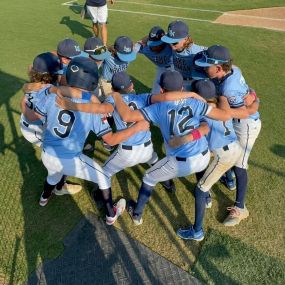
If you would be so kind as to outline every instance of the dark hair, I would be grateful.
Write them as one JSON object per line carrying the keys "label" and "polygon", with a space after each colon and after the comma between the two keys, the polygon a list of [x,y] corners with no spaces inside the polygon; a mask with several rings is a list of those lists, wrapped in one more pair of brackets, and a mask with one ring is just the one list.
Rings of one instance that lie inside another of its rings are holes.
{"label": "dark hair", "polygon": [[228,72],[232,69],[233,60],[232,59],[227,63],[225,63],[221,64],[221,66],[223,70],[223,71]]}
{"label": "dark hair", "polygon": [[50,83],[50,84],[54,84],[56,83],[58,79],[58,75],[56,74],[51,74],[47,73],[43,74],[36,71],[32,68],[29,72],[30,82],[33,83],[39,82],[47,84]]}

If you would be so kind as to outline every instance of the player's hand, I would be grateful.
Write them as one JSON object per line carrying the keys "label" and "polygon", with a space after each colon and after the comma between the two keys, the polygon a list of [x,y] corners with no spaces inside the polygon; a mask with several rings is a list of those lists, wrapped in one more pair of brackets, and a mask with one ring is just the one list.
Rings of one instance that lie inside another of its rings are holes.
{"label": "player's hand", "polygon": [[176,148],[186,143],[187,143],[186,138],[185,136],[172,136],[170,140],[168,142],[169,146],[173,148]]}
{"label": "player's hand", "polygon": [[137,122],[136,125],[140,132],[141,131],[148,131],[150,127],[150,126],[149,122],[148,122],[144,120]]}
{"label": "player's hand", "polygon": [[61,109],[70,110],[71,110],[73,106],[72,102],[61,95],[60,96],[60,92],[57,93],[56,102],[57,106],[61,108]]}
{"label": "player's hand", "polygon": [[244,97],[244,105],[246,106],[250,106],[255,100],[257,96],[255,90],[251,89],[250,88],[250,92]]}

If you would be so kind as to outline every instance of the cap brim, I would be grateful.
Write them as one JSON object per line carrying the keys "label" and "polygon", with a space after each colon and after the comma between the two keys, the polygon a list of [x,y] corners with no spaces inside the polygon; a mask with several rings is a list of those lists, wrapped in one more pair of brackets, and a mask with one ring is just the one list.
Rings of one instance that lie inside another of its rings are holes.
{"label": "cap brim", "polygon": [[132,52],[128,54],[124,54],[117,52],[117,55],[121,61],[128,62],[134,61],[136,59],[136,55],[138,55],[134,52]]}
{"label": "cap brim", "polygon": [[71,58],[72,59],[77,57],[81,57],[88,58],[89,56],[90,55],[86,52],[82,51],[77,55],[69,58]]}
{"label": "cap brim", "polygon": [[99,55],[91,54],[90,53],[90,57],[96,60],[102,61],[110,57],[111,55],[112,54],[108,51],[106,51],[106,52]]}
{"label": "cap brim", "polygon": [[215,64],[210,64],[200,59],[199,59],[195,61],[195,65],[199,66],[200,67],[208,67],[213,65]]}
{"label": "cap brim", "polygon": [[180,42],[182,40],[186,38],[176,38],[178,39],[171,38],[166,35],[162,37],[161,40],[162,41],[166,43],[170,43],[168,44]]}
{"label": "cap brim", "polygon": [[208,76],[205,72],[197,71],[193,70],[191,74],[191,77],[195,80],[205,79],[209,77]]}
{"label": "cap brim", "polygon": [[152,41],[148,40],[147,43],[148,46],[151,47],[159,46],[163,44],[164,42],[160,40],[158,41]]}

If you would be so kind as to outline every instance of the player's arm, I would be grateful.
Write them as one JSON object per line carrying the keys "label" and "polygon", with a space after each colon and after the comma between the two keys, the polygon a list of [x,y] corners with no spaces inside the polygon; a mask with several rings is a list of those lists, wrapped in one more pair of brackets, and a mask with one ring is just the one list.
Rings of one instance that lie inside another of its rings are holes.
{"label": "player's arm", "polygon": [[144,116],[142,114],[139,110],[131,110],[127,104],[124,101],[119,93],[115,92],[111,94],[113,98],[115,103],[115,107],[123,121],[128,122],[136,122],[144,120]]}
{"label": "player's arm", "polygon": [[215,120],[226,121],[232,118],[232,114],[230,106],[229,106],[227,98],[224,96],[219,96],[219,98],[218,107],[212,107],[210,110],[206,115],[208,117]]}
{"label": "player's arm", "polygon": [[92,102],[90,103],[75,103],[68,99],[58,95],[56,99],[56,102],[59,107],[63,109],[70,110],[78,111],[82,112],[91,113],[104,114],[113,112],[114,109],[112,105],[108,103],[100,103],[98,99],[94,96],[91,97]]}
{"label": "player's arm", "polygon": [[257,112],[259,107],[259,99],[257,98],[252,104],[248,106],[244,106],[239,108],[231,108],[232,118],[244,119],[253,114]]}
{"label": "player's arm", "polygon": [[201,122],[200,126],[199,127],[188,134],[183,136],[173,136],[168,142],[168,143],[172,148],[176,148],[184,144],[197,140],[206,135],[209,133],[210,129],[207,123],[208,122]]}
{"label": "player's arm", "polygon": [[33,110],[27,107],[26,100],[26,99],[27,98],[23,97],[20,104],[21,110],[23,115],[31,122],[37,121],[39,119],[43,117],[41,115],[37,113]]}
{"label": "player's arm", "polygon": [[117,132],[116,133],[110,132],[101,137],[103,138],[102,139],[108,144],[112,146],[119,144],[122,142],[126,141],[128,138],[141,131],[145,131],[149,130],[149,124],[147,121],[143,120],[141,121],[140,121],[128,128]]}
{"label": "player's arm", "polygon": [[206,100],[196,93],[194,92],[188,92],[174,91],[172,92],[168,92],[160,94],[156,94],[151,96],[151,104],[168,101],[173,101],[182,99],[193,98],[206,102]]}
{"label": "player's arm", "polygon": [[40,82],[36,82],[32,83],[25,83],[22,88],[23,92],[26,93],[39,91],[41,89],[45,87],[47,87],[51,84],[44,84]]}

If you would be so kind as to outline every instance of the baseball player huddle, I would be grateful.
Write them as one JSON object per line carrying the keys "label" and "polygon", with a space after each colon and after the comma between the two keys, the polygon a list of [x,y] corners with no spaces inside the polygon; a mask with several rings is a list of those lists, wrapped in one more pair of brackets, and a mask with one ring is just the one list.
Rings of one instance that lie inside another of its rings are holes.
{"label": "baseball player huddle", "polygon": [[[48,172],[38,204],[45,206],[53,195],[76,194],[81,190],[82,186],[69,184],[65,181],[68,175],[95,183],[98,189],[93,196],[100,191],[106,210],[106,224],[112,225],[123,212],[127,208],[134,225],[141,225],[143,221],[143,212],[156,185],[160,182],[165,189],[175,195],[175,178],[188,176],[195,173],[197,178],[197,184],[194,190],[195,196],[195,222],[186,228],[177,229],[177,234],[180,238],[200,241],[204,239],[203,222],[206,208],[210,208],[212,204],[210,191],[212,186],[220,180],[230,189],[236,189],[235,203],[226,209],[230,212],[222,224],[226,226],[235,226],[250,215],[245,205],[245,199],[248,186],[247,168],[249,155],[262,127],[258,111],[259,100],[254,91],[247,84],[240,69],[233,64],[229,50],[220,44],[206,47],[195,44],[189,33],[188,24],[178,20],[170,23],[166,33],[161,27],[155,26],[150,30],[149,35],[134,43],[126,36],[121,36],[116,39],[113,46],[107,48],[99,37],[87,38],[82,51],[77,41],[66,39],[58,43],[56,51],[43,53],[35,57],[32,65],[29,69],[30,82],[23,85],[24,95],[21,104],[22,111],[20,125],[23,136],[30,142],[41,148],[41,159]],[[112,199],[111,180],[112,176],[124,169],[142,163],[147,163],[149,167],[144,174],[136,201],[122,198],[114,204]],[[151,92],[143,94],[136,94],[134,84],[126,71],[130,63],[135,60],[139,53],[145,56],[156,66],[156,73]],[[85,142],[91,131],[106,144],[115,148],[106,161],[101,165],[83,153]],[[151,123],[159,127],[164,141],[165,157],[158,158],[152,143],[150,127]]]}

